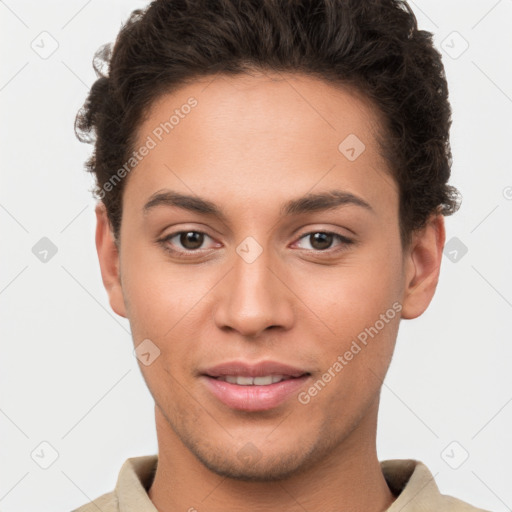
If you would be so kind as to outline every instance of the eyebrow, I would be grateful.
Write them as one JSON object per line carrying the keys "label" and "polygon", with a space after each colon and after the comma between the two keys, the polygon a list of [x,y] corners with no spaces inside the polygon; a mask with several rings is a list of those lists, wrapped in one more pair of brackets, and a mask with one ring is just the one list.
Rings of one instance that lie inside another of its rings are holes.
{"label": "eyebrow", "polygon": [[[375,212],[371,205],[361,198],[349,192],[340,190],[332,190],[326,192],[314,194],[310,193],[295,199],[290,200],[283,205],[280,210],[281,216],[289,216],[333,209],[341,206],[350,205],[361,207],[374,214]],[[211,201],[196,196],[183,194],[170,190],[162,190],[152,195],[143,207],[143,214],[146,215],[149,211],[158,206],[168,206],[181,208],[186,210],[205,215],[209,215],[217,217],[225,223],[227,220],[226,215],[222,212],[221,208]]]}

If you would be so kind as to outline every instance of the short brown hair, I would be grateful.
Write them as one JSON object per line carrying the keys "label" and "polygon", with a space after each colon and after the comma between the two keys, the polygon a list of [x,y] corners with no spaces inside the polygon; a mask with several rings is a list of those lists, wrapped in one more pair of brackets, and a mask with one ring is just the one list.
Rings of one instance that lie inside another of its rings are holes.
{"label": "short brown hair", "polygon": [[104,45],[96,54],[93,64],[98,76],[76,118],[75,131],[81,141],[94,142],[94,150],[85,167],[96,177],[95,195],[104,202],[116,240],[119,236],[122,214],[122,196],[125,179],[115,186],[104,187],[129,159],[141,120],[157,98],[201,77],[218,73],[239,74],[253,70],[294,72],[319,77],[331,83],[354,87],[368,99],[386,121],[381,140],[382,153],[389,162],[399,189],[399,219],[402,245],[408,245],[413,231],[424,226],[430,214],[434,212],[450,215],[459,209],[458,190],[448,184],[452,161],[449,137],[451,110],[448,100],[448,88],[440,53],[434,47],[431,33],[418,28],[414,13],[405,0],[154,0],[147,8],[134,10],[113,44]]}

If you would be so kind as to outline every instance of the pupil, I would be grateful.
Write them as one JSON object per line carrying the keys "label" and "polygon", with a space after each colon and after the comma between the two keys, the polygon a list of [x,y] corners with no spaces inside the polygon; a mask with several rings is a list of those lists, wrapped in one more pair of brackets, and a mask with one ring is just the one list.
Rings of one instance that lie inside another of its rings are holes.
{"label": "pupil", "polygon": [[184,247],[191,250],[199,248],[203,242],[203,234],[196,232],[186,232],[181,234],[180,241]]}
{"label": "pupil", "polygon": [[[331,235],[327,233],[313,233],[315,234],[309,236],[312,237],[311,243],[312,242],[312,246],[317,249],[322,250],[329,248],[332,242],[332,235]],[[315,243],[313,243],[314,240]]]}

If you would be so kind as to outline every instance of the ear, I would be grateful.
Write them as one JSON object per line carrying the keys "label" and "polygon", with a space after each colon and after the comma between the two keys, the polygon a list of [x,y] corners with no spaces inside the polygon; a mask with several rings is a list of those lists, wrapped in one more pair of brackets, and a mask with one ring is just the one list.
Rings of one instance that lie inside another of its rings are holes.
{"label": "ear", "polygon": [[430,216],[425,227],[413,234],[412,242],[405,255],[405,287],[401,314],[403,319],[412,319],[418,317],[426,310],[432,299],[436,289],[439,277],[443,249],[445,241],[445,227],[443,215],[436,213]]}
{"label": "ear", "polygon": [[95,239],[103,284],[108,294],[111,308],[119,315],[126,318],[126,311],[122,289],[120,274],[119,254],[104,203],[99,201],[95,209],[97,222]]}

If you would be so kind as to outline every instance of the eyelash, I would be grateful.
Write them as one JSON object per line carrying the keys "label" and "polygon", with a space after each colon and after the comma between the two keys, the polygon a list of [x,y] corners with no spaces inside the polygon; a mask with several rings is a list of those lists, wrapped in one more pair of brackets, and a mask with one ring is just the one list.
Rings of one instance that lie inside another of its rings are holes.
{"label": "eyelash", "polygon": [[[176,231],[157,241],[162,245],[163,249],[175,257],[184,258],[199,254],[202,250],[201,249],[191,250],[177,250],[170,247],[169,240],[179,235],[186,233],[190,233],[203,234],[210,238],[209,235],[201,231],[193,230],[184,230],[180,231]],[[355,241],[335,232],[327,231],[317,230],[315,231],[307,232],[300,236],[298,240],[301,240],[315,234],[320,233],[328,235],[332,235],[341,242],[341,248],[333,249],[329,248],[324,250],[306,249],[301,249],[304,250],[319,254],[330,254],[340,252],[347,249],[347,246],[354,245]]]}

